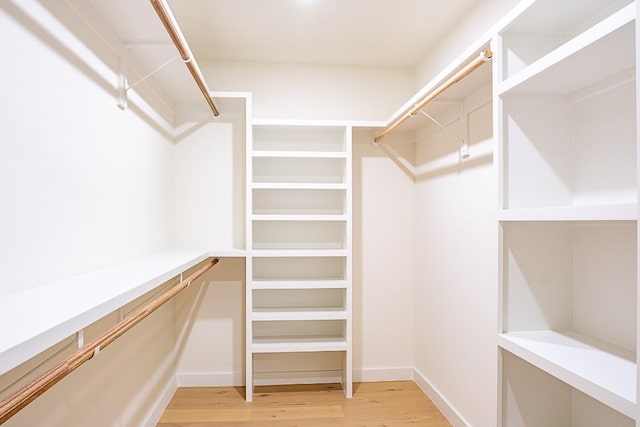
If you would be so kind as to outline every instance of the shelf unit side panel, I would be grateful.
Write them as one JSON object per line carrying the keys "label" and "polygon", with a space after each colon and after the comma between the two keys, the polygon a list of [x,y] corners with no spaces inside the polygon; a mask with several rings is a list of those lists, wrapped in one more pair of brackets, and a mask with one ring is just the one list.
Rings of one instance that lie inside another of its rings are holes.
{"label": "shelf unit side panel", "polygon": [[502,387],[503,391],[502,402],[503,409],[502,418],[502,424],[509,427],[526,426],[564,427],[571,426],[571,390],[570,386],[530,365],[521,359],[502,349],[501,353],[502,363]]}
{"label": "shelf unit side panel", "polygon": [[503,373],[503,388],[505,392],[502,397],[504,410],[502,416],[503,426],[559,426],[591,427],[610,426],[631,427],[635,425],[634,420],[572,387],[505,350],[501,350]]}
{"label": "shelf unit side panel", "polygon": [[627,81],[603,90],[573,103],[573,118],[575,149],[573,188],[573,205],[592,205],[612,203],[637,203],[636,164],[636,135],[635,122],[636,118],[635,89],[635,81]]}
{"label": "shelf unit side panel", "polygon": [[573,321],[575,330],[629,350],[635,352],[636,348],[636,321],[637,317],[636,296],[637,291],[636,238],[637,231],[635,223],[623,223],[601,224],[588,223],[574,225],[574,304]]}
{"label": "shelf unit side panel", "polygon": [[636,425],[632,419],[619,412],[613,410],[606,405],[596,400],[577,390],[573,390],[572,395],[572,426],[579,427],[598,427],[605,426],[628,427],[635,427]]}
{"label": "shelf unit side panel", "polygon": [[506,166],[505,177],[508,183],[505,204],[506,208],[523,208],[535,206],[553,206],[570,204],[572,199],[571,186],[572,174],[571,115],[566,106],[566,97],[557,95],[530,95],[522,96],[512,95],[503,98]]}
{"label": "shelf unit side panel", "polygon": [[555,223],[540,224],[532,223],[503,223],[504,243],[504,269],[505,327],[506,331],[520,331],[544,329],[561,329],[570,328],[572,323],[573,285],[572,257],[573,235],[572,229],[563,224]]}

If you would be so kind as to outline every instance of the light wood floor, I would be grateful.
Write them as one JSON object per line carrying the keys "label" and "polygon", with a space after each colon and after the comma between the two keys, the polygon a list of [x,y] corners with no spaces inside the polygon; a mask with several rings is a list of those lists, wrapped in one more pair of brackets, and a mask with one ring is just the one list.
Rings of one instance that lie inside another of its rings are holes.
{"label": "light wood floor", "polygon": [[397,382],[354,383],[354,397],[346,400],[340,385],[308,385],[256,387],[254,393],[254,403],[245,403],[243,388],[222,387],[179,388],[159,421],[158,427],[271,426],[285,427],[302,426],[361,426],[371,427],[394,426],[408,426],[443,427],[451,425],[413,381],[401,381]]}

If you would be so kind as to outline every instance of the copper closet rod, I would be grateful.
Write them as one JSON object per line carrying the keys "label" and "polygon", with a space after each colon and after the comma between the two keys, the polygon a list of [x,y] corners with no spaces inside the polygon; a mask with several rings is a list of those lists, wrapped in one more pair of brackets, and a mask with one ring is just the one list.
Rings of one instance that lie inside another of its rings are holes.
{"label": "copper closet rod", "polygon": [[483,64],[491,59],[493,55],[491,50],[487,50],[480,53],[480,55],[435,89],[403,115],[398,118],[382,131],[379,135],[374,138],[374,142],[378,143],[381,140],[410,117],[414,115],[428,103],[471,73]]}
{"label": "copper closet rod", "polygon": [[173,42],[181,57],[194,79],[197,85],[215,116],[219,116],[219,112],[209,94],[210,92],[195,59],[192,54],[170,10],[163,0],[150,0],[157,14]]}
{"label": "copper closet rod", "polygon": [[98,338],[83,347],[43,374],[0,402],[0,424],[2,424],[84,363],[94,357],[103,349],[140,322],[180,292],[186,288],[195,280],[219,262],[217,258],[209,258],[204,265],[185,279],[143,307],[127,318],[121,321]]}

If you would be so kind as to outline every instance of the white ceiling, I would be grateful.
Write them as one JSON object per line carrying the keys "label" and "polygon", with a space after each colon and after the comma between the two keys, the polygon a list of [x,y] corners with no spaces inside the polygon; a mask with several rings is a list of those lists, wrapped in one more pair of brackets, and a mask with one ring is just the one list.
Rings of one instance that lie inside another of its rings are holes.
{"label": "white ceiling", "polygon": [[[454,25],[476,0],[169,0],[169,4],[197,60],[305,63],[403,67],[416,65],[428,54],[428,50]],[[166,39],[157,23],[148,0],[90,0],[124,41],[131,42],[152,42]]]}

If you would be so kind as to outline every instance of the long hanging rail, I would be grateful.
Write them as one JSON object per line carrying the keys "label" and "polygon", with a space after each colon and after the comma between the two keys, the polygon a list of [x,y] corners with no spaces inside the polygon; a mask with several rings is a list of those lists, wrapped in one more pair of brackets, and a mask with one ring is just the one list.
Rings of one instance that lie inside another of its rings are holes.
{"label": "long hanging rail", "polygon": [[195,59],[192,54],[186,42],[184,37],[177,24],[168,6],[164,0],[150,0],[152,5],[179,53],[212,111],[214,116],[218,116],[219,112],[209,94],[210,92]]}
{"label": "long hanging rail", "polygon": [[431,92],[424,98],[420,102],[415,105],[403,115],[398,118],[382,131],[379,135],[374,138],[375,143],[379,142],[396,128],[409,118],[414,115],[426,105],[449,88],[464,78],[478,68],[487,61],[490,61],[493,55],[491,50],[487,50],[482,52],[481,52],[479,56]]}
{"label": "long hanging rail", "polygon": [[5,422],[22,409],[84,363],[94,357],[103,349],[136,325],[180,292],[186,288],[195,280],[219,262],[218,258],[210,258],[197,270],[185,279],[137,311],[129,317],[121,321],[98,338],[83,347],[43,374],[0,402],[0,425]]}

